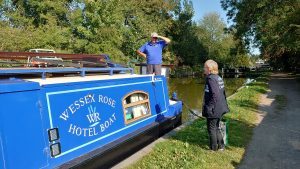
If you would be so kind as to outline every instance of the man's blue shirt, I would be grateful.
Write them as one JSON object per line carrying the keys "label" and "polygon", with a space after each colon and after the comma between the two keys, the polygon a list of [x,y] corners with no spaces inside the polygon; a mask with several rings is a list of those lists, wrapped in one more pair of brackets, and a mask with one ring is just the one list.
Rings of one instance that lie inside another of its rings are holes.
{"label": "man's blue shirt", "polygon": [[145,53],[147,56],[147,64],[161,64],[162,62],[162,50],[163,50],[165,46],[167,46],[166,42],[162,40],[160,40],[153,44],[150,42],[145,43],[140,49],[139,47],[139,51]]}

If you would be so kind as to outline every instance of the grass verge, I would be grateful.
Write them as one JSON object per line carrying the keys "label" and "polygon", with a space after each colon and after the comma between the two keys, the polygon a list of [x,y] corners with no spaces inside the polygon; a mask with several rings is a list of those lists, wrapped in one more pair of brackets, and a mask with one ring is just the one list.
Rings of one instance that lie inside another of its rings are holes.
{"label": "grass verge", "polygon": [[177,134],[166,141],[156,144],[152,152],[145,156],[138,162],[128,167],[128,169],[138,169],[173,168],[203,169],[222,168],[226,169],[235,168],[241,162],[247,145],[251,138],[253,129],[257,119],[257,112],[260,94],[265,93],[268,88],[268,83],[267,85],[268,78],[264,77],[262,78],[257,78],[256,82],[251,83],[246,87],[240,90],[228,101],[231,112],[225,115],[225,119],[229,120],[229,137],[228,142],[229,144],[224,152],[214,152],[209,150],[208,143],[208,137],[206,125],[206,121],[202,119],[195,120],[191,125],[178,132]]}

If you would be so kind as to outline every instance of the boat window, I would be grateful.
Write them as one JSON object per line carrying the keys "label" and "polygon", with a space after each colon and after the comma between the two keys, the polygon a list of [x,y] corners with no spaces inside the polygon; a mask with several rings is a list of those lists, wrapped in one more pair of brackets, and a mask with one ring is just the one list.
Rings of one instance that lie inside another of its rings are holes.
{"label": "boat window", "polygon": [[123,98],[123,106],[125,123],[128,124],[135,121],[140,119],[151,115],[150,106],[149,108],[150,103],[149,96],[148,94],[142,91],[135,91],[130,93]]}

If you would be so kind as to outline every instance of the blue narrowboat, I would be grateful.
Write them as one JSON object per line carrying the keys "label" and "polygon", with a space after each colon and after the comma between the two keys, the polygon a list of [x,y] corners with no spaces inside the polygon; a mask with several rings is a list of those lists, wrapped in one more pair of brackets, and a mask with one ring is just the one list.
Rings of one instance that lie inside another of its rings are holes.
{"label": "blue narrowboat", "polygon": [[[167,82],[165,76],[141,75],[136,75],[131,68],[32,68],[0,68],[0,168],[7,169],[76,168],[109,168],[177,126],[181,124],[182,101],[170,101],[168,94]],[[113,74],[120,71],[125,73]],[[52,77],[47,76],[52,73]]]}

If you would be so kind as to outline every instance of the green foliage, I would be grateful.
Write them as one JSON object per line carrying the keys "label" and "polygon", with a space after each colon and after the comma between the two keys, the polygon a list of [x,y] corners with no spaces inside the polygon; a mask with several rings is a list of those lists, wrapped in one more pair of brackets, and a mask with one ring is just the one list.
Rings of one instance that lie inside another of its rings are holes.
{"label": "green foliage", "polygon": [[300,0],[294,0],[276,1],[272,0],[246,0],[242,1],[230,0],[223,0],[221,1],[223,8],[227,10],[227,14],[232,20],[236,22],[231,29],[234,30],[236,37],[240,40],[242,44],[249,46],[252,41],[259,47],[264,57],[269,59],[273,66],[287,68],[300,66],[299,54],[300,46]]}
{"label": "green foliage", "polygon": [[194,66],[202,62],[206,59],[206,50],[200,40],[196,35],[197,26],[196,25],[192,20],[194,13],[191,1],[186,0],[184,1],[183,2],[183,7],[178,10],[179,14],[178,15],[178,19],[173,22],[173,25],[169,33],[172,37],[173,39],[173,43],[171,44],[171,48],[174,52],[178,60],[176,62],[181,65],[187,65]]}
{"label": "green foliage", "polygon": [[68,10],[65,6],[69,3],[66,1],[59,1],[55,2],[49,1],[43,1],[43,3],[36,1],[6,1],[1,3],[0,10],[1,11],[0,16],[1,28],[2,28],[0,32],[1,36],[0,42],[1,46],[0,50],[7,51],[26,51],[31,48],[67,48],[69,41],[66,37],[70,36],[69,28],[66,26],[66,22],[65,14]]}
{"label": "green foliage", "polygon": [[239,44],[234,38],[232,34],[225,32],[226,28],[226,24],[220,18],[219,14],[215,13],[209,13],[203,17],[203,19],[198,22],[197,32],[196,33],[199,39],[202,43],[204,47],[207,51],[207,55],[205,59],[212,59],[218,62],[220,68],[223,67],[229,67],[231,68],[245,66],[249,66],[250,60],[248,54],[236,52]]}
{"label": "green foliage", "polygon": [[[156,31],[160,34],[164,35],[172,25],[175,10],[180,6],[180,0],[174,0],[162,1],[158,0],[148,1],[139,1],[131,0],[127,1],[113,0],[108,1],[74,0],[47,0],[43,1],[34,0],[30,1],[1,1],[0,6],[0,20],[1,30],[0,49],[3,51],[26,51],[31,48],[52,48],[59,50],[70,51],[76,53],[106,53],[110,55],[113,60],[126,62],[136,57],[136,49],[146,41],[145,37],[149,37],[150,32]],[[167,60],[174,60],[174,55],[168,54]]]}
{"label": "green foliage", "polygon": [[140,62],[144,62],[143,58],[137,56],[136,51],[138,48],[150,39],[149,34],[154,31],[161,35],[169,37],[172,41],[169,46],[164,51],[163,62],[167,64],[186,65],[193,67],[203,64],[206,59],[215,59],[220,65],[220,67],[237,67],[243,65],[247,65],[247,56],[236,51],[238,43],[234,40],[232,35],[224,32],[225,25],[217,14],[206,15],[198,25],[192,20],[194,14],[193,5],[191,0],[151,0],[153,1],[133,0],[124,1],[116,0],[103,1],[87,0],[26,0],[22,1],[1,1],[0,4],[0,51],[27,51],[32,48],[50,48],[59,51],[65,51],[73,53],[106,53],[115,61],[125,64],[134,59]]}

